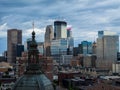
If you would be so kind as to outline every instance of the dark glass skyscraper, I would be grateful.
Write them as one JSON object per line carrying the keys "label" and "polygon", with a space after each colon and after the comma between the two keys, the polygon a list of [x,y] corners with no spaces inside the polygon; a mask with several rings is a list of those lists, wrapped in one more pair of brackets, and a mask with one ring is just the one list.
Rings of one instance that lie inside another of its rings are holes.
{"label": "dark glass skyscraper", "polygon": [[22,55],[23,50],[24,52],[24,45],[18,44],[16,46],[16,52],[17,56],[16,54],[17,57],[21,57]]}

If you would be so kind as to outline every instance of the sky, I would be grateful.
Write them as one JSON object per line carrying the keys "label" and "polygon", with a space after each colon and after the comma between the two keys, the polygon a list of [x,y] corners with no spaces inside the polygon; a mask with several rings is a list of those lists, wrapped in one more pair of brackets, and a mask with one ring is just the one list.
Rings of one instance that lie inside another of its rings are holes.
{"label": "sky", "polygon": [[0,0],[0,54],[6,50],[7,50],[7,30],[13,28],[22,30],[23,34],[23,45],[26,40],[26,39],[31,37],[32,27],[32,23],[34,20],[35,26],[36,38],[38,42],[40,42],[44,41],[44,37],[45,29],[47,25],[53,25],[53,22],[56,20],[64,20],[67,22],[68,26],[71,26],[72,28],[72,34],[74,38],[75,42],[74,40],[75,45],[79,44],[81,41],[85,40],[92,41],[96,40],[98,31],[105,30],[113,31],[118,33],[119,36],[120,34],[120,0]]}

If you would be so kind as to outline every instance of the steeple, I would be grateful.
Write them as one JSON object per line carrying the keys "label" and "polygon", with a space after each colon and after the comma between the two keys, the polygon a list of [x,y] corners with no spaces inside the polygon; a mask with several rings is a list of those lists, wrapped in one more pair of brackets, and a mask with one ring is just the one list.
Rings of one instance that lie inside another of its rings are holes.
{"label": "steeple", "polygon": [[31,73],[29,72],[35,73],[39,71],[40,73],[40,69],[39,58],[38,54],[39,54],[37,47],[38,46],[36,41],[35,38],[34,25],[34,21],[33,23],[33,28],[32,37],[32,41],[30,43],[28,53],[28,65],[26,69],[27,69],[26,72],[27,73]]}
{"label": "steeple", "polygon": [[35,40],[35,36],[34,27],[34,20],[32,26],[33,24],[33,28],[32,37],[32,40]]}

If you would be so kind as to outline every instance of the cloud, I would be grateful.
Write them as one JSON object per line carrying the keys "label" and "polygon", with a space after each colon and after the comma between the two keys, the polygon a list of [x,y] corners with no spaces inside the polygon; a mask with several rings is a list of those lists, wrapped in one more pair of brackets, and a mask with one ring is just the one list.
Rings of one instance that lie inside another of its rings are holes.
{"label": "cloud", "polygon": [[7,29],[15,28],[23,30],[23,36],[25,39],[31,37],[32,27],[32,22],[34,21],[35,23],[36,37],[38,41],[43,41],[44,39],[44,35],[45,27],[50,24],[53,25],[54,20],[58,20],[58,19],[62,20],[66,20],[68,24],[72,26],[73,37],[75,37],[75,40],[76,44],[80,43],[80,41],[85,40],[89,40],[93,41],[96,36],[98,31],[101,30],[106,30],[106,29],[117,32],[120,36],[120,23],[119,25],[120,19],[120,1],[118,0],[70,0],[72,1],[66,0],[51,0],[53,1],[47,0],[11,0],[13,1],[7,0],[2,0],[0,4],[0,37],[6,37],[6,33]]}
{"label": "cloud", "polygon": [[3,23],[5,24],[0,25],[0,38],[7,37],[7,30],[8,28],[7,23]]}

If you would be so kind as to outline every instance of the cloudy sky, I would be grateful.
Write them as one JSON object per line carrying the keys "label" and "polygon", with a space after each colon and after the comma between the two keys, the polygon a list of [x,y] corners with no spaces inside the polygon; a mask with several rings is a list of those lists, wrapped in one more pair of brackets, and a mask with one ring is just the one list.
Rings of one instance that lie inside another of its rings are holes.
{"label": "cloudy sky", "polygon": [[120,34],[120,0],[0,0],[0,53],[2,53],[5,49],[6,51],[7,30],[10,29],[15,28],[23,30],[23,44],[26,39],[27,38],[31,37],[32,27],[32,23],[34,19],[35,25],[35,30],[37,33],[36,38],[37,36],[37,41],[44,41],[44,37],[45,27],[50,24],[54,25],[53,24],[53,22],[56,20],[65,20],[68,24],[68,25],[72,26],[72,28],[73,36],[75,40],[75,46],[83,40],[94,41],[96,37],[97,39],[97,32],[101,30],[108,30],[118,32],[116,33]]}

